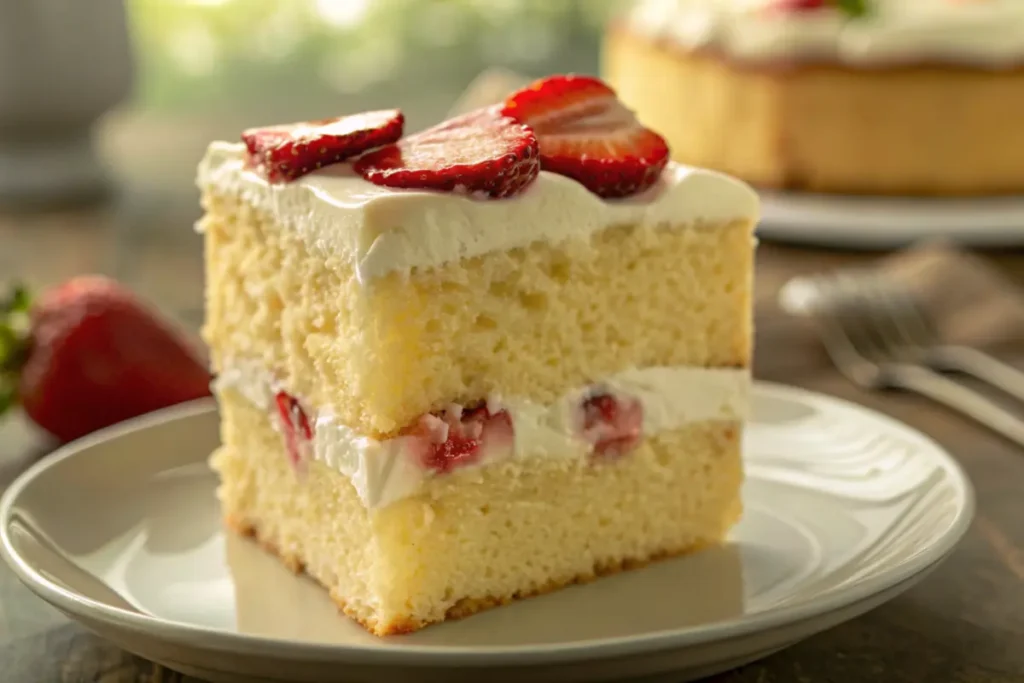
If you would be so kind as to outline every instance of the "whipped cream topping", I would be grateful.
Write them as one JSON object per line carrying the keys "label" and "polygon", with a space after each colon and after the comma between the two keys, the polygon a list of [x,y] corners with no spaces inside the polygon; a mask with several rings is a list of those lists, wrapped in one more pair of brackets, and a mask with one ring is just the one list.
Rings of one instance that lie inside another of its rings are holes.
{"label": "whipped cream topping", "polygon": [[657,184],[646,192],[626,199],[604,200],[567,177],[543,171],[523,193],[508,199],[477,199],[450,193],[381,187],[365,181],[352,170],[351,164],[336,164],[286,184],[271,184],[246,166],[244,145],[215,141],[198,167],[198,186],[238,197],[275,215],[285,225],[302,236],[313,252],[326,259],[337,258],[350,265],[361,283],[395,272],[404,273],[542,241],[557,243],[574,238],[583,238],[609,227],[629,223],[657,228],[668,224],[757,218],[758,195],[744,183],[716,172],[670,163]]}
{"label": "whipped cream topping", "polygon": [[[690,423],[711,420],[742,420],[746,418],[751,377],[748,369],[684,367],[649,367],[628,370],[605,379],[598,386],[614,395],[623,395],[639,401],[643,408],[643,435],[648,436],[681,428]],[[309,418],[315,424],[310,456],[350,478],[364,504],[369,508],[380,508],[415,494],[429,477],[443,476],[427,468],[413,455],[413,436],[379,440],[361,435],[339,422],[328,412],[318,414],[310,413]],[[514,428],[514,439],[510,448],[499,448],[485,453],[475,467],[511,459],[538,458],[581,459],[589,456],[593,445],[580,436],[576,415],[580,403],[592,389],[592,385],[568,392],[552,405],[542,405],[516,398],[488,397],[487,402],[492,413],[502,409],[508,412]],[[272,413],[274,395],[279,389],[272,375],[253,364],[235,362],[219,374],[214,387],[217,393],[233,388],[257,407]]]}
{"label": "whipped cream topping", "polygon": [[778,0],[640,0],[626,18],[631,28],[646,35],[667,39],[687,48],[716,47],[737,58],[754,61],[798,57],[838,59],[845,62],[873,64],[929,59],[997,66],[1024,62],[1024,3],[1019,0],[868,0],[869,10],[865,16],[852,17],[835,8],[801,11],[771,9]]}

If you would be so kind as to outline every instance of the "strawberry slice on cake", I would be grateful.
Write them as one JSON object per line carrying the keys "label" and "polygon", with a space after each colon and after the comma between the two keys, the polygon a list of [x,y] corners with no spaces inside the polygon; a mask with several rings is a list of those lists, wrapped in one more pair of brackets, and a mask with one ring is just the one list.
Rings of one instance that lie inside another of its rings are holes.
{"label": "strawberry slice on cake", "polygon": [[291,181],[321,168],[350,159],[367,150],[399,140],[404,130],[404,115],[398,110],[384,110],[314,121],[273,126],[246,130],[242,135],[251,163],[262,171],[271,181]]}
{"label": "strawberry slice on cake", "polygon": [[514,196],[535,179],[540,169],[537,140],[532,130],[495,110],[487,109],[468,114],[364,155],[355,163],[355,170],[367,180],[376,184],[395,188],[416,189],[429,189],[498,198]]}
{"label": "strawberry slice on cake", "polygon": [[[331,123],[247,131],[244,144],[213,142],[200,166],[208,286],[205,336],[212,350],[224,442],[210,461],[221,478],[219,496],[227,523],[322,583],[342,610],[376,635],[402,633],[620,569],[720,542],[740,514],[740,439],[749,382],[751,273],[757,197],[747,186],[721,174],[672,164],[662,138],[639,123],[602,81],[585,76],[553,76],[510,95],[506,101],[398,138],[375,137],[379,124],[351,126],[375,144],[358,152]],[[287,148],[328,150],[286,170],[273,164],[290,154]]]}
{"label": "strawberry slice on cake", "polygon": [[543,79],[510,96],[505,103],[502,113],[531,127],[537,135],[542,167],[546,170],[573,178],[599,197],[609,198],[629,196],[649,188],[658,180],[669,159],[669,149],[661,136],[640,124],[632,113],[620,102],[611,88],[601,80],[587,76],[567,75]]}

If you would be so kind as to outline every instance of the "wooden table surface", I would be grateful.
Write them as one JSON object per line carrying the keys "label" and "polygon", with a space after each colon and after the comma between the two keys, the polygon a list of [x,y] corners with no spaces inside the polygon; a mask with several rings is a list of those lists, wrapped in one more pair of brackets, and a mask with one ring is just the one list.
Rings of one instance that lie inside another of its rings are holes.
{"label": "wooden table surface", "polygon": [[[878,609],[763,660],[713,679],[722,682],[797,683],[824,681],[969,682],[1024,681],[1024,452],[969,421],[913,395],[868,393],[855,388],[836,373],[808,329],[781,313],[773,300],[781,284],[794,275],[865,261],[874,255],[808,250],[762,243],[758,256],[756,376],[840,396],[889,414],[931,435],[958,457],[974,482],[978,499],[977,517],[968,535],[948,561],[915,588]],[[154,205],[136,197],[91,208],[27,215],[0,214],[0,280],[15,274],[41,286],[77,272],[98,271],[114,274],[193,327],[200,321],[202,280],[199,241],[189,227],[198,214],[194,204]],[[196,681],[126,653],[59,615],[19,584],[5,565],[0,568],[0,683]],[[46,445],[17,417],[0,424],[0,489],[45,451]],[[1019,279],[1024,270],[1024,253],[987,253],[985,257]]]}

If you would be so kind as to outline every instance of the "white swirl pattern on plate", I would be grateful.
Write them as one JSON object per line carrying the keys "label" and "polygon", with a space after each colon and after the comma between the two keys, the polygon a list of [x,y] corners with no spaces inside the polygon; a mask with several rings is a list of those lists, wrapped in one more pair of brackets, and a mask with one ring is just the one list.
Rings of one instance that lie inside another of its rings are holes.
{"label": "white swirl pattern on plate", "polygon": [[[763,396],[755,399],[752,418],[745,433],[745,461],[749,488],[766,489],[748,497],[760,502],[749,507],[748,514],[769,515],[784,521],[807,541],[800,574],[787,582],[789,590],[779,592],[775,586],[747,597],[756,603],[778,604],[837,590],[869,577],[894,564],[908,562],[924,549],[954,521],[966,492],[951,464],[935,458],[935,444],[894,421],[839,401],[825,399],[809,403],[803,393],[776,386],[769,402]],[[816,519],[819,514],[827,516],[838,498],[845,500],[842,510],[845,533],[837,533],[841,521]],[[792,392],[792,406],[784,404]]]}

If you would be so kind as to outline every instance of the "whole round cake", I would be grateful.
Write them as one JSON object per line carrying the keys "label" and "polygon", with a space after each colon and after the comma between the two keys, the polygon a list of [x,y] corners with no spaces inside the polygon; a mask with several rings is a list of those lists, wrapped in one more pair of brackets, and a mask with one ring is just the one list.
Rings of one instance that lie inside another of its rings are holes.
{"label": "whole round cake", "polygon": [[980,196],[1024,193],[1024,0],[643,0],[608,28],[604,53],[604,72],[625,103],[635,109],[640,119],[667,138],[676,161],[725,171],[762,188],[844,194],[943,196]]}

